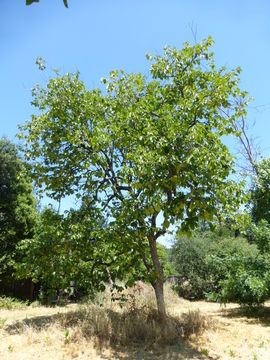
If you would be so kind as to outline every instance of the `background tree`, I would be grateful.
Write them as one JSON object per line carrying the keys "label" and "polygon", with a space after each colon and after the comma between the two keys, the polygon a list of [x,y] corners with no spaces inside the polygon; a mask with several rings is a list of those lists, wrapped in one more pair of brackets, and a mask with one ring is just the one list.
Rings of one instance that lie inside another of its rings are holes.
{"label": "background tree", "polygon": [[257,244],[258,248],[262,254],[269,254],[270,248],[270,158],[262,158],[260,155],[261,151],[258,143],[255,138],[251,135],[248,120],[243,116],[241,116],[236,123],[236,130],[240,132],[239,141],[240,145],[240,149],[239,153],[242,155],[239,159],[238,167],[243,171],[243,175],[249,180],[249,200],[247,204],[251,218],[246,228],[247,236],[250,242],[253,242]]}
{"label": "background tree", "polygon": [[36,203],[33,193],[33,189],[29,175],[29,172],[20,158],[16,146],[3,137],[0,141],[0,273],[12,270],[12,262],[16,260],[16,246],[21,240],[33,237],[37,218]]}
{"label": "background tree", "polygon": [[[170,225],[181,222],[182,230],[192,229],[200,218],[212,219],[218,211],[224,214],[237,211],[241,200],[241,187],[228,178],[233,166],[233,159],[220,137],[235,133],[235,120],[245,113],[245,101],[237,105],[234,100],[239,97],[244,99],[246,94],[241,92],[238,87],[240,68],[230,72],[224,68],[216,69],[211,51],[212,39],[209,39],[191,47],[187,42],[181,51],[167,47],[162,56],[147,56],[151,63],[149,78],[139,74],[127,74],[122,71],[112,71],[109,79],[103,79],[108,92],[102,93],[99,89],[87,90],[77,74],[69,74],[51,79],[45,88],[36,87],[33,92],[33,104],[41,113],[32,116],[32,121],[23,127],[29,160],[33,161],[35,182],[40,186],[45,186],[48,194],[55,199],[74,194],[90,205],[102,209],[104,218],[108,219],[108,229],[118,233],[117,246],[122,243],[121,248],[128,253],[139,253],[155,291],[159,313],[165,317],[163,289],[164,277],[157,250],[157,239],[166,234]],[[223,114],[230,108],[230,116]],[[148,261],[148,251],[151,255],[151,262]],[[116,241],[115,235],[111,240]]]}
{"label": "background tree", "polygon": [[253,219],[257,224],[261,220],[265,220],[270,224],[270,158],[264,158],[259,162],[255,164],[256,171],[256,175],[253,177],[253,181],[251,191],[251,214]]}

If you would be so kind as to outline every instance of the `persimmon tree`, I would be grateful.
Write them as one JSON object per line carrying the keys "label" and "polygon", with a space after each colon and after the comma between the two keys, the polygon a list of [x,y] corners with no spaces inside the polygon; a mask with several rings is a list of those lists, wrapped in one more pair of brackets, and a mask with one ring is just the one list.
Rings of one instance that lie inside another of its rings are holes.
{"label": "persimmon tree", "polygon": [[[149,75],[145,76],[140,73],[128,74],[123,71],[112,71],[108,79],[101,79],[106,86],[105,92],[99,89],[87,90],[78,73],[52,77],[45,87],[36,86],[33,90],[33,105],[39,110],[26,125],[22,126],[22,136],[26,141],[27,150],[26,154],[33,165],[33,172],[37,185],[44,188],[52,198],[58,199],[71,194],[84,202],[101,210],[107,221],[106,233],[110,227],[119,231],[119,237],[129,255],[135,247],[135,254],[142,259],[155,291],[158,309],[161,316],[166,315],[163,291],[164,277],[157,250],[157,240],[168,233],[170,225],[179,226],[184,232],[194,227],[200,219],[212,220],[216,214],[228,214],[237,210],[241,201],[241,186],[234,182],[230,176],[233,168],[233,158],[222,140],[225,135],[236,135],[235,120],[245,114],[246,96],[239,88],[239,69],[228,71],[225,67],[217,68],[211,50],[212,38],[194,46],[184,43],[182,50],[166,47],[162,56],[146,56],[151,63]],[[240,97],[242,102],[234,101]]]}

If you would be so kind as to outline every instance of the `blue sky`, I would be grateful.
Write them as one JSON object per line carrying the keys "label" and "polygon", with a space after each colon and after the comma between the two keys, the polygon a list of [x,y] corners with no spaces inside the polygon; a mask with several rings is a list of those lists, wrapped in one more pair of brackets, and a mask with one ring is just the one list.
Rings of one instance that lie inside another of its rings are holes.
{"label": "blue sky", "polygon": [[129,72],[147,72],[149,67],[144,53],[161,53],[165,44],[178,47],[186,40],[194,42],[191,27],[197,28],[197,41],[210,35],[215,39],[214,49],[217,63],[232,68],[238,66],[242,68],[242,88],[248,91],[255,99],[247,115],[251,121],[256,120],[254,134],[258,137],[265,156],[270,156],[269,138],[270,126],[270,94],[269,90],[270,78],[270,2],[266,0],[251,1],[247,0],[232,1],[194,0],[69,0],[69,10],[64,7],[62,0],[40,0],[40,3],[25,7],[25,0],[0,0],[0,77],[1,81],[0,94],[0,136],[5,135],[14,142],[18,124],[26,121],[34,110],[30,107],[31,89],[36,83],[45,83],[51,72],[40,73],[35,64],[35,59],[41,55],[46,61],[49,69],[56,68],[63,72],[80,70],[82,78],[90,88],[99,86],[101,77],[107,76],[111,69],[121,68]]}
{"label": "blue sky", "polygon": [[[249,112],[249,118],[257,121],[255,132],[259,137],[263,148],[268,146],[270,110],[270,94],[269,90],[270,78],[269,62],[270,54],[270,2],[266,0],[249,1],[167,0],[69,0],[69,9],[64,8],[62,0],[40,0],[40,3],[25,7],[25,0],[0,0],[0,77],[1,81],[0,94],[0,136],[6,135],[13,141],[18,125],[29,118],[33,110],[30,105],[31,95],[30,89],[35,83],[44,83],[49,77],[49,73],[40,73],[35,64],[36,56],[42,56],[47,62],[49,68],[57,68],[64,72],[80,70],[83,79],[89,87],[98,87],[101,76],[106,76],[111,69],[122,68],[129,72],[148,72],[148,64],[145,58],[145,52],[160,53],[165,44],[180,47],[185,40],[194,41],[190,26],[197,27],[197,39],[200,40],[210,35],[215,39],[215,49],[217,63],[231,67],[242,66],[242,88],[247,90],[255,99]],[[257,109],[252,108],[259,105],[264,105]]]}

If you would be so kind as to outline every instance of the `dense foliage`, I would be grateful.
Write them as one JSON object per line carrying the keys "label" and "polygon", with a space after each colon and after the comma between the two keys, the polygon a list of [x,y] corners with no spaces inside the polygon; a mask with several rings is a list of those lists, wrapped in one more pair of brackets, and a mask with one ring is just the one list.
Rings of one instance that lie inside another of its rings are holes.
{"label": "dense foliage", "polygon": [[263,158],[260,162],[256,164],[256,175],[254,176],[252,189],[251,190],[251,213],[254,221],[257,223],[261,220],[265,220],[270,224],[270,158]]}
{"label": "dense foliage", "polygon": [[220,291],[220,280],[226,279],[227,265],[218,267],[216,264],[216,259],[220,259],[220,262],[224,265],[227,260],[233,256],[257,257],[258,251],[255,245],[250,245],[244,238],[236,238],[228,231],[219,233],[210,233],[212,232],[201,233],[197,232],[190,238],[182,236],[178,237],[173,247],[172,253],[173,255],[173,261],[178,272],[181,277],[177,289],[181,296],[191,299],[199,299],[207,297],[211,293]]}
{"label": "dense foliage", "polygon": [[83,209],[71,211],[67,214],[61,215],[51,208],[45,208],[40,215],[34,237],[20,242],[18,249],[21,256],[20,261],[16,263],[17,277],[31,277],[33,281],[41,283],[41,297],[44,302],[48,302],[61,289],[77,297],[83,295],[92,294],[96,291],[104,290],[104,284],[111,282],[112,286],[118,288],[116,280],[123,281],[131,287],[137,279],[144,279],[143,264],[133,260],[139,256],[139,252],[132,254],[136,251],[134,246],[127,254],[121,238],[121,234],[111,231],[106,231],[106,226],[100,214],[97,210],[85,213]]}
{"label": "dense foliage", "polygon": [[212,295],[212,297],[223,302],[236,302],[241,305],[256,306],[260,305],[270,298],[270,263],[269,258],[261,255],[255,256],[247,256],[235,254],[223,259],[217,257],[213,258],[214,268],[220,271],[223,271],[224,280],[220,280],[220,292]]}
{"label": "dense foliage", "polygon": [[180,296],[190,299],[200,299],[205,298],[211,300],[226,302],[235,302],[245,305],[253,306],[258,305],[270,298],[270,286],[269,257],[261,254],[259,248],[254,244],[250,244],[247,239],[240,237],[236,237],[229,230],[223,229],[216,233],[210,232],[206,232],[200,233],[198,230],[191,238],[183,237],[177,238],[172,251],[173,256],[172,258],[180,277],[176,288]]}
{"label": "dense foliage", "polygon": [[36,203],[33,193],[33,189],[29,175],[25,165],[20,158],[16,146],[3,137],[0,141],[0,273],[12,271],[12,263],[17,260],[16,246],[21,240],[33,237],[37,218]]}
{"label": "dense foliage", "polygon": [[253,223],[253,222],[249,224],[249,226],[247,230],[248,237],[250,242],[255,242],[258,247],[258,248],[262,254],[270,254],[270,223],[265,220],[260,220],[257,224]]}

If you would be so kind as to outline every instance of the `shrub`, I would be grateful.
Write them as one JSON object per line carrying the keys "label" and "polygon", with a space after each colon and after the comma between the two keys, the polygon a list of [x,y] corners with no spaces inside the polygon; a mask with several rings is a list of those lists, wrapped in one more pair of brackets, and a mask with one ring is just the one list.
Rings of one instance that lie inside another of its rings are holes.
{"label": "shrub", "polygon": [[[256,283],[259,290],[258,279],[261,278],[262,272],[256,268],[262,268],[263,259],[257,260],[259,253],[257,246],[254,244],[249,244],[246,239],[239,237],[236,238],[229,234],[226,234],[226,238],[222,238],[222,234],[205,233],[202,235],[197,234],[190,239],[186,237],[179,237],[176,242],[173,248],[174,257],[173,260],[176,268],[181,278],[176,285],[176,289],[179,295],[185,298],[192,299],[200,299],[205,298],[213,300],[234,301],[244,302],[245,294],[241,297],[239,295],[232,296],[232,289],[231,291],[232,282],[240,273],[240,265],[245,270],[249,277],[253,274],[252,271],[257,270],[256,280],[251,281],[254,288]],[[255,289],[253,294],[258,300],[267,298],[266,289],[263,296],[255,295]],[[241,278],[243,280],[243,272]],[[266,280],[264,280],[266,287]]]}
{"label": "shrub", "polygon": [[[216,299],[225,302],[235,302],[245,306],[256,307],[265,302],[270,296],[270,275],[269,266],[270,264],[269,259],[264,256],[260,255],[255,258],[248,257],[234,256],[228,257],[223,261],[227,270],[225,274],[225,279],[220,281],[221,291],[217,294],[212,294],[212,297],[216,296]],[[215,258],[216,266],[220,265],[220,259]]]}

